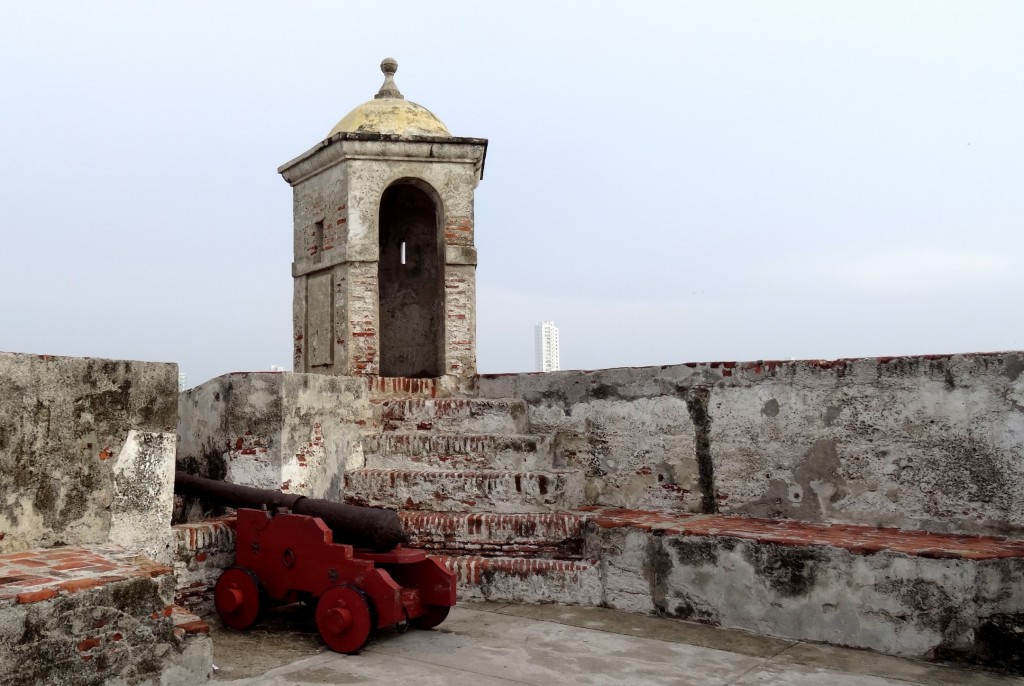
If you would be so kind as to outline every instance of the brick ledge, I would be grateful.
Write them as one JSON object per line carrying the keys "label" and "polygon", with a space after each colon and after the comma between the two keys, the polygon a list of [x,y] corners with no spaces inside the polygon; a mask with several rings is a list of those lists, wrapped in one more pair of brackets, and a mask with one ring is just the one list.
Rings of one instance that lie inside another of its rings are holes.
{"label": "brick ledge", "polygon": [[174,573],[172,569],[114,544],[35,549],[0,555],[0,605],[12,602],[23,604],[44,601],[63,593],[73,593],[136,577],[154,578]]}
{"label": "brick ledge", "polygon": [[595,507],[583,507],[576,510],[600,528],[632,528],[669,535],[712,536],[738,538],[782,545],[828,546],[847,550],[855,554],[869,554],[891,552],[926,558],[981,560],[1007,558],[1024,558],[1024,540],[987,536],[948,534],[857,525],[808,523],[791,520],[774,520],[725,515],[708,515]]}

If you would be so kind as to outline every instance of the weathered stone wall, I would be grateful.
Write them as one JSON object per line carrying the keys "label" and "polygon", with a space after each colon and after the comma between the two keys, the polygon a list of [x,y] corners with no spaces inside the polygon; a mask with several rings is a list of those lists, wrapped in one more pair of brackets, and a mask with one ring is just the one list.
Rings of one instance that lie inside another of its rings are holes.
{"label": "weathered stone wall", "polygon": [[365,380],[352,377],[336,377],[314,374],[261,373],[233,373],[216,378],[180,394],[180,422],[178,438],[178,468],[199,475],[256,487],[280,489],[313,497],[341,499],[346,460],[361,461],[360,427],[371,415]]}
{"label": "weathered stone wall", "polygon": [[587,497],[595,503],[632,508],[670,507],[695,512],[715,512],[955,532],[1021,535],[1024,530],[1024,352],[816,361],[687,364],[661,367],[486,376],[479,378],[479,395],[485,398],[522,398],[529,404],[530,432],[553,434],[557,466],[579,466],[587,472]]}
{"label": "weathered stone wall", "polygon": [[0,353],[0,553],[47,546],[115,542],[161,561],[171,559],[170,521],[173,493],[174,435],[177,424],[177,366],[173,364]]}
{"label": "weathered stone wall", "polygon": [[[1020,627],[1024,625],[1024,596],[1019,583],[1024,566],[1018,550],[1002,555],[981,550],[987,545],[999,546],[987,540],[962,542],[959,551],[954,540],[935,541],[936,548],[909,553],[884,550],[865,553],[840,533],[830,545],[812,541],[822,531],[791,529],[774,541],[738,538],[735,531],[699,535],[636,527],[604,528],[590,524],[587,544],[589,553],[601,559],[602,605],[626,611],[661,614],[717,626],[744,629],[767,635],[870,649],[885,653],[918,658],[959,658],[1020,670]],[[914,545],[915,540],[896,530],[871,530],[878,541]]]}

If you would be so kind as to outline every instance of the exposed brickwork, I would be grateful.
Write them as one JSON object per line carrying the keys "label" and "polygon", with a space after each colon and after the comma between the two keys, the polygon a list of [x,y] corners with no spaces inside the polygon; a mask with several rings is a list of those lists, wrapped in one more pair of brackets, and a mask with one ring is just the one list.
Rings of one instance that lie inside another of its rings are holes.
{"label": "exposed brickwork", "polygon": [[519,472],[487,470],[427,471],[400,469],[360,469],[347,472],[345,476],[347,500],[353,504],[415,510],[463,511],[538,512],[570,509],[581,503],[583,495],[581,475],[573,471]]}
{"label": "exposed brickwork", "polygon": [[382,435],[368,436],[363,440],[364,449],[368,452],[395,452],[413,455],[417,453],[432,453],[444,456],[452,456],[462,454],[480,454],[486,463],[486,457],[507,446],[523,451],[536,451],[541,440],[536,436],[502,436],[491,434],[474,435],[470,434],[388,433]]}
{"label": "exposed brickwork", "polygon": [[601,601],[600,571],[596,564],[584,561],[512,558],[499,558],[476,556],[453,556],[440,558],[457,577],[460,600],[481,599],[526,602],[556,602],[568,604],[598,605]]}
{"label": "exposed brickwork", "polygon": [[490,557],[523,557],[577,559],[582,558],[583,521],[581,517],[567,513],[539,514],[513,514],[422,512],[401,512],[400,516],[411,539],[409,545],[442,555],[461,555],[466,554]]}
{"label": "exposed brickwork", "polygon": [[545,437],[526,435],[431,433],[425,431],[416,433],[395,432],[366,436],[363,440],[363,448],[368,462],[379,467],[393,467],[408,466],[427,469],[460,470],[484,470],[502,467],[517,469],[545,468],[551,465],[551,447]]}
{"label": "exposed brickwork", "polygon": [[445,227],[445,242],[449,245],[460,245],[469,246],[473,245],[473,221],[471,217],[447,217]]}
{"label": "exposed brickwork", "polygon": [[[467,378],[475,373],[475,281],[476,251],[473,245],[473,194],[482,169],[485,146],[480,139],[451,139],[443,141],[379,140],[333,137],[329,145],[319,146],[280,169],[293,188],[294,284],[293,317],[296,371],[343,375],[372,376],[384,372],[416,373],[416,364],[408,370],[386,368],[397,359],[389,356],[393,342],[418,345],[422,337],[392,336],[389,330],[390,288],[411,275],[389,273],[389,251],[398,247],[388,236],[392,220],[387,199],[415,185],[436,208],[443,208],[443,223],[438,226],[433,209],[420,207],[418,226],[430,225],[424,236],[440,259],[436,261],[446,286],[453,279],[460,280],[458,294],[430,294],[419,288],[409,289],[444,307],[443,313],[430,306],[421,309],[435,317],[432,332],[446,331],[439,357],[426,353],[446,373]],[[329,352],[325,333],[334,330]],[[440,245],[430,237],[440,233],[445,239]],[[401,208],[408,218],[410,210],[405,203]],[[333,280],[332,292],[322,285]],[[418,254],[415,241],[409,248]]]}
{"label": "exposed brickwork", "polygon": [[367,375],[367,381],[370,391],[379,394],[409,394],[433,398],[441,394],[441,384],[439,379],[425,378],[389,377]]}
{"label": "exposed brickwork", "polygon": [[179,549],[184,548],[192,550],[199,550],[223,544],[234,545],[235,516],[226,516],[224,517],[174,526],[175,539]]}
{"label": "exposed brickwork", "polygon": [[347,286],[349,290],[345,297],[347,304],[347,329],[349,333],[347,354],[348,358],[347,367],[354,375],[373,375],[378,373],[377,357],[379,350],[378,332],[376,328],[378,283],[376,263],[349,263],[347,267]]}
{"label": "exposed brickwork", "polygon": [[[346,496],[351,503],[399,508],[412,545],[443,557],[458,576],[460,597],[571,603],[600,602],[599,570],[583,561],[583,523],[581,517],[563,512],[583,500],[581,471],[555,469],[552,437],[530,433],[524,400],[427,397],[416,380],[397,380],[400,388],[411,389],[402,398],[385,395],[396,386],[375,388],[373,431],[362,438],[366,468],[346,473]],[[449,329],[472,326],[472,310],[463,310],[458,295],[472,285],[468,275],[450,271],[447,280]],[[460,333],[448,341],[449,352],[459,347],[471,352],[472,336]]]}
{"label": "exposed brickwork", "polygon": [[[167,608],[170,612],[166,613],[172,618],[175,637],[182,638],[191,635],[209,634],[210,628],[206,622],[179,605],[174,605]],[[115,633],[113,640],[120,640]]]}
{"label": "exposed brickwork", "polygon": [[447,366],[446,373],[458,376],[469,376],[476,373],[476,327],[475,296],[476,292],[475,273],[475,266],[463,265],[447,265],[445,277],[445,293],[446,315],[445,329]]}
{"label": "exposed brickwork", "polygon": [[553,574],[577,573],[590,569],[592,565],[588,563],[564,560],[531,559],[517,558],[497,558],[478,556],[459,556],[455,557],[441,556],[442,561],[457,577],[460,583],[480,585],[488,573],[500,572],[516,576],[528,576],[538,574]]}
{"label": "exposed brickwork", "polygon": [[773,520],[732,516],[679,515],[674,513],[610,508],[587,507],[581,509],[589,521],[603,528],[629,527],[649,531],[658,531],[666,535],[714,536],[753,540],[765,543],[796,546],[827,546],[844,549],[857,554],[892,552],[918,557],[975,560],[1010,558],[1024,558],[1024,540],[993,537],[941,534],[919,531],[837,524],[833,525],[814,524],[788,520]]}
{"label": "exposed brickwork", "polygon": [[267,455],[268,451],[268,446],[266,438],[250,434],[238,437],[233,440],[228,440],[224,442],[225,451],[224,455],[227,460],[245,459],[246,457],[261,456]]}
{"label": "exposed brickwork", "polygon": [[213,612],[213,588],[223,569],[233,564],[235,549],[235,520],[234,516],[174,526],[175,542],[174,566],[176,580],[175,603],[197,615],[204,616]]}
{"label": "exposed brickwork", "polygon": [[472,432],[481,433],[491,433],[520,434],[525,432],[526,405],[523,401],[464,398],[407,398],[403,399],[388,399],[375,401],[382,431],[414,431],[431,432],[455,430],[459,435]]}
{"label": "exposed brickwork", "polygon": [[[843,358],[828,360],[786,360],[732,361],[688,362],[685,366],[697,369],[704,368],[741,373],[745,376],[775,376],[797,367],[809,366],[842,377],[852,365],[871,360],[880,367],[891,366],[893,372],[902,367],[925,365],[931,362],[946,361],[961,355],[947,354],[927,354],[907,356],[883,356],[871,358]],[[999,352],[991,353],[968,353],[970,358],[997,358],[1006,354]]]}

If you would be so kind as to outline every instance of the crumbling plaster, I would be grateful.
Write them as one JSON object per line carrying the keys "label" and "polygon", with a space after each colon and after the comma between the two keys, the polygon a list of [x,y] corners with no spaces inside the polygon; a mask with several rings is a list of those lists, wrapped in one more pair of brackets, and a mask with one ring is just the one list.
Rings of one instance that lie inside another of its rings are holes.
{"label": "crumbling plaster", "polygon": [[365,382],[359,378],[306,374],[256,373],[234,373],[215,378],[180,395],[180,422],[177,454],[178,468],[204,476],[262,488],[277,488],[313,497],[341,500],[345,462],[361,466],[360,422],[365,423],[370,411]]}
{"label": "crumbling plaster", "polygon": [[177,422],[177,366],[172,364],[0,353],[0,494],[0,552],[13,552],[33,547],[100,543],[112,540],[143,550],[154,559],[169,561],[172,547],[167,528],[172,504],[174,439]]}

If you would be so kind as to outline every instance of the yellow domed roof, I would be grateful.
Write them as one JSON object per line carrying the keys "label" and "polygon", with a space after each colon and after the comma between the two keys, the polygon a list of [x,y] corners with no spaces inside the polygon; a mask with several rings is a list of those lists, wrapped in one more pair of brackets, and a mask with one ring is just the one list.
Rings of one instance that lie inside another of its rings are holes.
{"label": "yellow domed roof", "polygon": [[354,109],[338,122],[330,132],[328,137],[342,132],[424,136],[451,137],[449,130],[434,114],[427,109],[413,102],[405,100],[394,83],[393,76],[397,69],[397,62],[389,57],[381,63],[381,69],[385,75],[385,81],[375,98],[360,105]]}
{"label": "yellow domed roof", "polygon": [[450,133],[444,124],[431,112],[418,104],[402,99],[388,99],[372,99],[355,108],[336,124],[328,136],[343,132],[451,137]]}

